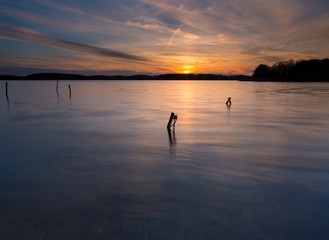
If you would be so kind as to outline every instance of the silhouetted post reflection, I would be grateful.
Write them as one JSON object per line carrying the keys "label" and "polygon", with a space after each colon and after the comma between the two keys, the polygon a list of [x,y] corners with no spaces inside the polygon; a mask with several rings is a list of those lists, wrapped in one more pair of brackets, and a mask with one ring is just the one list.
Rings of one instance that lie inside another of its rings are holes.
{"label": "silhouetted post reflection", "polygon": [[169,150],[170,154],[175,154],[176,152],[176,140],[175,131],[175,127],[173,127],[173,129],[168,128],[167,130],[168,132],[169,146]]}
{"label": "silhouetted post reflection", "polygon": [[172,129],[174,130],[168,129],[167,128],[168,134],[169,142],[171,146],[176,145],[175,129],[175,128]]}

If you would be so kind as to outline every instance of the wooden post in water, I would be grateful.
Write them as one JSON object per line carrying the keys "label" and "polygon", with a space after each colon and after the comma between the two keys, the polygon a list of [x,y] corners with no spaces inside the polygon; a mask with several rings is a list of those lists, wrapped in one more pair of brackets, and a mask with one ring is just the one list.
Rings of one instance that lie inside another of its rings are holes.
{"label": "wooden post in water", "polygon": [[174,127],[177,120],[177,114],[176,116],[174,112],[172,112],[169,119],[167,126],[168,131],[173,125]]}
{"label": "wooden post in water", "polygon": [[231,97],[228,97],[228,101],[227,99],[226,104],[229,108],[231,106],[232,102],[231,101]]}
{"label": "wooden post in water", "polygon": [[8,82],[6,82],[6,88],[5,86],[6,90],[6,97],[8,102],[9,102],[8,89]]}
{"label": "wooden post in water", "polygon": [[57,95],[59,95],[58,90],[58,81],[57,79],[56,90]]}
{"label": "wooden post in water", "polygon": [[68,85],[69,89],[69,97],[71,100],[71,88],[70,84]]}

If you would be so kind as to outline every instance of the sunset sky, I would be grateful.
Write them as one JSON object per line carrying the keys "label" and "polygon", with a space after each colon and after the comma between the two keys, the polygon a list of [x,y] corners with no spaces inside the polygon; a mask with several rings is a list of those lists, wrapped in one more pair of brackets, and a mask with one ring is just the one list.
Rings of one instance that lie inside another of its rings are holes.
{"label": "sunset sky", "polygon": [[257,65],[262,63],[270,65],[278,61],[293,59],[325,58],[329,57],[329,0],[323,0],[160,0],[56,0],[26,0],[22,1],[0,0],[0,74],[27,74],[39,72],[67,72],[87,74],[129,74],[194,73],[236,74],[251,74]]}

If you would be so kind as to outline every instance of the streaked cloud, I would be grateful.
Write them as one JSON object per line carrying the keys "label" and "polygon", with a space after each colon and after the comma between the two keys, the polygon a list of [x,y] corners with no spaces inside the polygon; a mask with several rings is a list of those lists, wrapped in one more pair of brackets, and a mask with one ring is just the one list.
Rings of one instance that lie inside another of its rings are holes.
{"label": "streaked cloud", "polygon": [[102,56],[134,61],[148,61],[146,58],[118,51],[111,50],[85,44],[75,42],[56,38],[50,37],[29,29],[19,28],[12,28],[0,26],[1,37],[2,36],[6,38],[18,41],[22,41],[35,42],[47,45],[66,49],[70,50],[83,52]]}

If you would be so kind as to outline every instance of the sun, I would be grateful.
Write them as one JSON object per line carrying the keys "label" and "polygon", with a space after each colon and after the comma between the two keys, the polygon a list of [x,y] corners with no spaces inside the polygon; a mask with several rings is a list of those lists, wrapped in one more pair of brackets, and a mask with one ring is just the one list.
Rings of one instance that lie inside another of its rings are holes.
{"label": "sun", "polygon": [[178,71],[179,73],[186,74],[190,74],[194,72],[195,68],[194,66],[190,65],[183,65]]}

